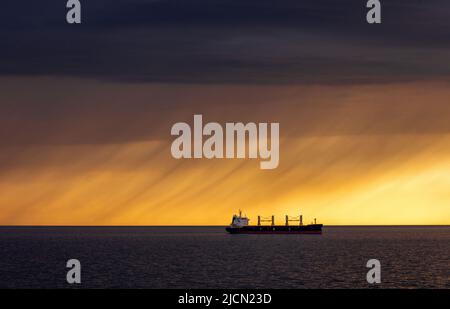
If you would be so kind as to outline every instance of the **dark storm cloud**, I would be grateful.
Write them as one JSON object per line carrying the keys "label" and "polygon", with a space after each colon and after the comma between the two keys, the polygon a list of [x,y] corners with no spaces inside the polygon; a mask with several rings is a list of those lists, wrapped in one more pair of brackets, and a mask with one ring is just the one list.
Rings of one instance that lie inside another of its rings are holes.
{"label": "dark storm cloud", "polygon": [[450,71],[449,53],[450,49],[450,3],[446,1],[383,1],[383,24],[369,26],[365,21],[366,1],[358,0],[339,1],[325,0],[296,1],[233,0],[193,0],[185,1],[163,0],[120,0],[114,1],[98,0],[82,1],[82,25],[67,25],[65,21],[65,0],[53,1],[33,1],[25,4],[17,1],[3,1],[0,16],[0,75],[53,75],[124,81],[215,83],[333,83],[380,82],[434,78],[448,78]]}

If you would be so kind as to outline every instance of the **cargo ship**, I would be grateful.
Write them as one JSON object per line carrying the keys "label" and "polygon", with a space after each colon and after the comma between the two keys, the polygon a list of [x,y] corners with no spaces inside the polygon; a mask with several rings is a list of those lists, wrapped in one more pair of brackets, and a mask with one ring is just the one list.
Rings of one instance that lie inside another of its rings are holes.
{"label": "cargo ship", "polygon": [[[250,220],[239,211],[239,215],[233,215],[232,222],[225,230],[231,234],[321,234],[323,225],[317,223],[315,218],[313,223],[305,225],[303,223],[303,216],[291,217],[286,215],[285,220],[285,225],[275,225],[275,218],[272,214],[271,218],[266,218],[258,216],[258,225],[249,225]],[[271,222],[271,225],[262,225],[261,222]],[[290,225],[289,222],[298,222],[298,225]]]}

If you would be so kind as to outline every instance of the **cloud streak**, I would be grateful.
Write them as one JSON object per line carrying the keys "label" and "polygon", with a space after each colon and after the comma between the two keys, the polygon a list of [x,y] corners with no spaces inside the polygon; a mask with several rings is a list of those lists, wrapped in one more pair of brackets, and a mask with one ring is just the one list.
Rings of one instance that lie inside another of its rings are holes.
{"label": "cloud streak", "polygon": [[[307,218],[317,217],[328,224],[448,224],[450,217],[448,210],[449,159],[450,151],[448,108],[449,86],[443,82],[346,86],[229,86],[207,85],[201,86],[138,84],[110,84],[93,81],[40,79],[32,78],[30,83],[20,80],[6,84],[10,94],[0,101],[12,103],[2,110],[0,169],[0,224],[226,224],[230,213],[241,207],[251,216],[273,212],[280,217],[287,212],[295,214],[301,209]],[[177,121],[192,122],[192,114],[202,112],[206,121],[281,122],[280,166],[272,171],[261,171],[256,160],[174,160],[170,154],[170,126]],[[28,91],[11,91],[28,84]],[[25,103],[41,102],[33,107]],[[8,119],[15,119],[8,126]]]}

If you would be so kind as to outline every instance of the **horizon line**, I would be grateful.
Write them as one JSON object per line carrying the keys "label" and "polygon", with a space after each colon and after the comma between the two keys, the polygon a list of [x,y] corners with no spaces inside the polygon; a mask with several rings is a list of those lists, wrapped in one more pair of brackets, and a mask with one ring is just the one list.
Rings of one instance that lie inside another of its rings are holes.
{"label": "horizon line", "polygon": [[[230,224],[224,225],[1,225],[0,223],[0,228],[9,227],[226,227]],[[391,224],[384,225],[382,224],[375,224],[371,225],[323,225],[323,227],[450,227],[450,224],[397,224],[399,225]],[[263,225],[266,226],[272,226],[270,225]],[[290,225],[293,226],[298,226],[296,225]]]}

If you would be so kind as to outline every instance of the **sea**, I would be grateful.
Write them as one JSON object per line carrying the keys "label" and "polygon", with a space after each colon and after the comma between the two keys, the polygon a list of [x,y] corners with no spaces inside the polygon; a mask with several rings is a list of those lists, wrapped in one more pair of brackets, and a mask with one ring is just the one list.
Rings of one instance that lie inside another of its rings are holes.
{"label": "sea", "polygon": [[[215,226],[190,227],[186,226],[158,227],[9,227],[0,227],[0,288],[178,288],[185,289],[208,288],[287,288],[291,289],[328,288],[450,288],[450,226],[324,226],[322,235],[228,235],[223,227]],[[66,262],[71,259],[77,259],[81,266],[81,284],[67,284],[66,275],[69,270]],[[367,283],[367,273],[372,269],[366,266],[371,258],[380,261],[380,283]]]}

